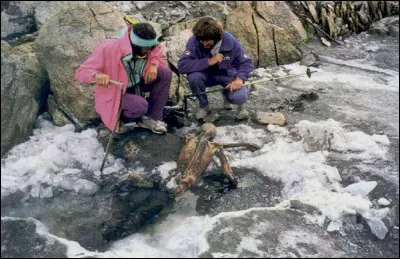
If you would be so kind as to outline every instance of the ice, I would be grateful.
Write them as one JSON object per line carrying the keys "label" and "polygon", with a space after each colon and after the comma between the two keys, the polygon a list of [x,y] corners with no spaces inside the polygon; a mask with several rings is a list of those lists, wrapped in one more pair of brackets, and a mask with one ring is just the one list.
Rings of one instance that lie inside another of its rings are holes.
{"label": "ice", "polygon": [[80,179],[76,181],[74,185],[74,190],[79,193],[82,194],[87,195],[91,195],[97,192],[98,188],[99,188],[98,185],[92,182],[85,179]]}
{"label": "ice", "polygon": [[371,218],[366,220],[370,228],[372,233],[380,239],[384,239],[388,231],[388,230],[384,223],[378,218]]}
{"label": "ice", "polygon": [[342,227],[342,222],[341,220],[337,220],[335,221],[331,221],[327,228],[328,233],[329,232],[340,231]]}
{"label": "ice", "polygon": [[39,194],[40,198],[49,198],[53,196],[53,191],[51,186],[45,188],[41,186],[40,187]]}
{"label": "ice", "polygon": [[364,181],[360,181],[360,182],[348,185],[348,186],[344,188],[344,192],[345,191],[355,196],[358,195],[362,197],[364,197],[370,193],[377,185],[377,182],[375,181],[370,181],[368,182]]}
{"label": "ice", "polygon": [[382,206],[389,206],[390,204],[390,202],[385,198],[381,198],[378,200],[378,204]]}

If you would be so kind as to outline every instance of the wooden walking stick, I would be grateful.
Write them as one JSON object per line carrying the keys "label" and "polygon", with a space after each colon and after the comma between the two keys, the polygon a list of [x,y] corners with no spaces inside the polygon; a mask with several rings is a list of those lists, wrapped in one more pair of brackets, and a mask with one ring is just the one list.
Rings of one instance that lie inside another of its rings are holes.
{"label": "wooden walking stick", "polygon": [[[100,168],[101,175],[102,177],[102,173],[105,163],[107,157],[109,152],[109,149],[111,145],[115,132],[117,126],[120,120],[120,117],[122,109],[122,100],[124,91],[124,87],[123,83],[117,81],[111,80],[109,82],[119,86],[121,90],[121,98],[119,106],[118,114],[109,139],[108,142],[106,149],[106,152]],[[95,83],[94,81],[90,83]]]}

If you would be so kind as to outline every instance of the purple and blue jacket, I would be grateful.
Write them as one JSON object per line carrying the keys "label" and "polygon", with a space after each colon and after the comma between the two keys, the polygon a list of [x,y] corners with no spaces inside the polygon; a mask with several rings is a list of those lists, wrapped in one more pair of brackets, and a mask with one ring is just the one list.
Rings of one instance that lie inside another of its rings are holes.
{"label": "purple and blue jacket", "polygon": [[[254,68],[252,60],[246,53],[237,39],[231,34],[225,31],[222,38],[221,46],[219,51],[224,57],[223,61],[219,65],[219,70],[225,70],[228,76],[233,78],[238,77],[245,81],[247,80]],[[188,74],[194,72],[205,72],[209,67],[208,59],[212,56],[210,51],[201,46],[200,42],[196,40],[195,36],[193,34],[189,39],[183,52],[178,62],[178,70],[180,74]]]}

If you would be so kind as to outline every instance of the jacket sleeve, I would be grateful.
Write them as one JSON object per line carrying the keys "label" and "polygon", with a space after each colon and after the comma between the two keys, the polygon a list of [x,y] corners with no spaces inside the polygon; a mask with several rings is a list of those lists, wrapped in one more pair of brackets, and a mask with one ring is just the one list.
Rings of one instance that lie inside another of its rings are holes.
{"label": "jacket sleeve", "polygon": [[89,83],[94,80],[93,76],[97,73],[103,71],[103,64],[105,49],[106,46],[105,41],[101,41],[103,42],[100,42],[92,53],[87,60],[82,63],[75,71],[74,79],[79,82],[82,83]]}
{"label": "jacket sleeve", "polygon": [[161,66],[166,66],[166,64],[167,56],[164,54],[162,45],[160,44],[159,44],[150,52],[149,57],[149,63],[156,66],[157,68]]}
{"label": "jacket sleeve", "polygon": [[196,47],[194,43],[195,39],[193,35],[188,41],[185,48],[184,52],[182,53],[180,58],[178,62],[178,70],[180,74],[186,74],[194,72],[198,72],[206,70],[209,66],[208,59],[208,57],[206,57],[202,58],[198,56]]}
{"label": "jacket sleeve", "polygon": [[238,54],[235,57],[235,66],[237,70],[237,77],[241,78],[244,82],[245,81],[249,78],[251,73],[254,69],[253,62],[252,60],[245,51],[242,47],[238,41],[236,41],[235,47],[233,48],[238,49],[234,52]]}

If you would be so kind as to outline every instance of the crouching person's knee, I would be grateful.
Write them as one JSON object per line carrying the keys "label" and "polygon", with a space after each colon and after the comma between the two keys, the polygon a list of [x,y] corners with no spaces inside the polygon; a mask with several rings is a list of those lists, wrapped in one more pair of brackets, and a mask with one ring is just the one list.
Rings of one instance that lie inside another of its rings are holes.
{"label": "crouching person's knee", "polygon": [[148,110],[148,102],[143,98],[135,95],[127,94],[125,97],[122,108],[123,114],[126,118],[131,119],[136,119],[140,118],[146,114]]}
{"label": "crouching person's knee", "polygon": [[163,81],[171,82],[172,80],[172,72],[168,67],[160,66],[158,69],[158,77]]}
{"label": "crouching person's knee", "polygon": [[247,88],[248,87],[244,86],[242,88],[233,92],[232,93],[228,91],[225,95],[226,99],[229,103],[239,105],[244,103],[247,102],[248,98]]}

